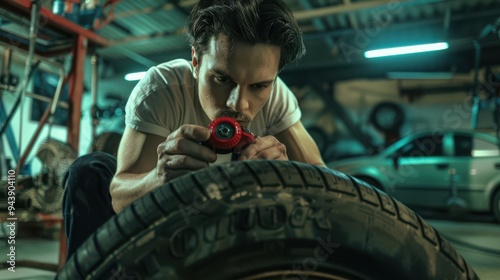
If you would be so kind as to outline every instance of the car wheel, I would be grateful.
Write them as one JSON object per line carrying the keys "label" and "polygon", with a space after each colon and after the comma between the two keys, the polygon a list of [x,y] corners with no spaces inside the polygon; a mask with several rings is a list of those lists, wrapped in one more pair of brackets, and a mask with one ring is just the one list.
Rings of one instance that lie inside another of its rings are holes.
{"label": "car wheel", "polygon": [[365,183],[333,170],[295,162],[259,160],[235,162],[196,171],[172,181],[141,198],[98,229],[71,257],[58,275],[57,279],[128,279],[198,279],[215,280],[244,279],[248,280],[269,279],[477,279],[475,272],[442,236],[424,220],[402,204]]}
{"label": "car wheel", "polygon": [[497,189],[493,196],[492,203],[492,211],[495,218],[497,222],[500,222],[500,188],[498,189]]}

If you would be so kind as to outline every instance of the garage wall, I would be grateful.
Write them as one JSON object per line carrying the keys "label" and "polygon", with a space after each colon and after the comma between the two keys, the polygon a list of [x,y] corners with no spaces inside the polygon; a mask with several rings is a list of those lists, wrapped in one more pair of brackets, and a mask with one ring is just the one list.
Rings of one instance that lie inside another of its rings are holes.
{"label": "garage wall", "polygon": [[[471,116],[470,97],[471,93],[467,91],[451,91],[439,93],[430,93],[417,97],[412,100],[407,96],[400,94],[399,87],[405,88],[425,88],[450,87],[458,86],[464,84],[472,84],[472,79],[466,77],[450,80],[428,80],[408,81],[386,80],[352,80],[338,83],[335,88],[335,93],[336,99],[352,113],[351,117],[358,122],[362,123],[367,120],[368,115],[373,107],[377,103],[385,101],[391,101],[399,104],[405,109],[407,120],[403,128],[402,134],[404,135],[418,130],[438,128],[457,129],[466,129],[471,128]],[[484,109],[479,115],[477,128],[486,130],[493,129],[493,124],[490,110]]]}
{"label": "garage wall", "polygon": [[[357,130],[370,139],[375,146],[382,147],[385,143],[385,135],[380,132],[370,123],[369,115],[377,103],[390,101],[399,104],[404,110],[406,118],[400,132],[401,137],[419,130],[446,129],[471,129],[471,90],[473,86],[473,73],[465,74],[458,74],[449,79],[433,79],[405,80],[383,79],[354,79],[336,82],[332,91],[332,96],[342,106]],[[320,127],[329,135],[327,141],[331,144],[323,154],[325,158],[339,158],[369,152],[357,138],[355,138],[334,108],[327,108],[323,99],[318,92],[318,85],[307,84],[301,87],[292,87],[298,98],[303,112],[302,121],[306,127]],[[493,113],[488,107],[480,110],[476,130],[494,134]],[[482,91],[480,97],[483,101],[486,96]]]}

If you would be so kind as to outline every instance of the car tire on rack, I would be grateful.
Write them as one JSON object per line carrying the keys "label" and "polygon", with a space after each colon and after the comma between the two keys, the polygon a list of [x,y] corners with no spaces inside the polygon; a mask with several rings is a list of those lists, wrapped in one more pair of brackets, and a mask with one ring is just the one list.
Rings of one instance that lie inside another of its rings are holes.
{"label": "car tire on rack", "polygon": [[426,222],[412,211],[386,194],[357,179],[336,171],[296,162],[259,160],[235,162],[200,170],[174,180],[139,199],[96,231],[71,257],[58,275],[56,279],[106,279],[118,276],[122,279],[219,279],[471,279],[477,279],[475,272],[443,237]]}

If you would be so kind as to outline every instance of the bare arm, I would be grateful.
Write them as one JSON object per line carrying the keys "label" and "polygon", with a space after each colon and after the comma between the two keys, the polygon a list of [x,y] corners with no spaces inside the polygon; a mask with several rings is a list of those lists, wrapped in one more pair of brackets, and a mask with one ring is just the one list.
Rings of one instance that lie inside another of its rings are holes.
{"label": "bare arm", "polygon": [[199,126],[184,125],[170,134],[166,139],[157,135],[142,133],[126,127],[119,149],[117,159],[117,170],[110,187],[113,209],[118,213],[134,201],[172,179],[194,170],[207,167],[209,162],[213,162],[217,159],[215,153],[208,148],[198,143],[209,139],[209,133],[207,129]]}
{"label": "bare arm", "polygon": [[159,136],[138,132],[129,128],[126,128],[119,147],[117,158],[117,171],[111,183],[110,191],[112,198],[112,204],[114,209],[117,213],[138,198],[144,195],[162,184],[161,179],[155,176],[157,157],[156,147],[166,139]]}
{"label": "bare arm", "polygon": [[279,141],[285,145],[288,157],[291,160],[298,161],[320,166],[326,166],[322,158],[318,148],[316,144],[312,138],[304,127],[300,121],[293,125],[289,128],[275,135],[278,141]]}

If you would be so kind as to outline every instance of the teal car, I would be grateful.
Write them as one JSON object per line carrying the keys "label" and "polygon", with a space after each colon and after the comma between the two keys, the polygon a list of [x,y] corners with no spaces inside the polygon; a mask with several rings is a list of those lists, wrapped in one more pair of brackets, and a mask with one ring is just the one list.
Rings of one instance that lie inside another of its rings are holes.
{"label": "teal car", "polygon": [[328,163],[328,167],[353,176],[381,189],[387,193],[410,207],[453,210],[458,208],[471,212],[489,212],[493,214],[496,220],[500,223],[500,144],[497,138],[488,134],[474,131],[462,130],[445,130],[438,129],[431,131],[424,131],[412,134],[402,138],[375,155],[352,158],[335,161]]}

